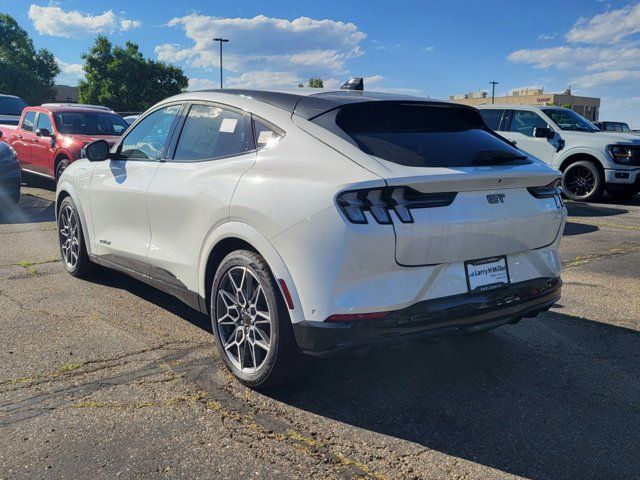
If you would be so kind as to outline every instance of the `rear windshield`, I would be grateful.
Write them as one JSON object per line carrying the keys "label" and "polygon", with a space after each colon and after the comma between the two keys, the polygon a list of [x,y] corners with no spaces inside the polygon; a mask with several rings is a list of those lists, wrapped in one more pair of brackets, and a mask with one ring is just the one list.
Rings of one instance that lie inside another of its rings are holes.
{"label": "rear windshield", "polygon": [[20,116],[23,110],[27,105],[25,101],[20,98],[10,97],[0,97],[0,115],[11,115]]}
{"label": "rear windshield", "polygon": [[95,111],[97,112],[67,112],[55,113],[54,117],[57,128],[60,133],[65,134],[102,135],[120,136],[129,126],[118,114]]}
{"label": "rear windshield", "polygon": [[[529,163],[525,155],[489,130],[477,111],[469,108],[427,103],[371,102],[344,106],[335,114],[335,124],[344,132],[366,153],[397,164],[413,167],[457,167]],[[317,122],[327,128],[326,121]]]}

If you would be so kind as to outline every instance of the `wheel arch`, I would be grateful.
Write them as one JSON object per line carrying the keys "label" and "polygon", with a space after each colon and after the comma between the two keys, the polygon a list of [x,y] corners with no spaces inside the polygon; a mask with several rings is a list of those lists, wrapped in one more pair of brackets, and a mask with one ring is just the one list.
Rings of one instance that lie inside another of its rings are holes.
{"label": "wheel arch", "polygon": [[59,164],[63,159],[67,159],[70,163],[72,161],[71,156],[68,152],[64,151],[58,151],[55,156],[53,164],[53,175],[57,182],[56,174],[57,168]]}
{"label": "wheel arch", "polygon": [[599,159],[597,155],[587,151],[579,151],[577,152],[573,152],[562,159],[561,164],[560,162],[559,170],[564,173],[564,172],[568,166],[579,161],[589,161],[595,164],[603,176],[604,178],[604,168],[601,159]]}
{"label": "wheel arch", "polygon": [[[256,252],[264,258],[276,280],[277,285],[282,289],[279,280],[284,280],[291,296],[294,308],[288,310],[292,321],[296,323],[304,319],[301,303],[292,278],[283,260],[268,239],[252,227],[244,223],[238,222],[227,222],[214,230],[209,234],[201,252],[199,264],[199,294],[205,299],[207,311],[209,309],[210,293],[213,278],[220,263],[227,254],[236,250],[246,249]],[[284,292],[280,293],[284,296]]]}

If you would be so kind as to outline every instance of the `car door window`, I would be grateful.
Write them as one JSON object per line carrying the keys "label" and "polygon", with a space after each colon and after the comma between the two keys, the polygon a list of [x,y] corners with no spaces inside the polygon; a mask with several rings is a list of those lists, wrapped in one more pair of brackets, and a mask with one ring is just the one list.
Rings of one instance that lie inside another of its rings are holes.
{"label": "car door window", "polygon": [[547,122],[540,117],[537,113],[529,111],[524,111],[514,110],[513,117],[511,122],[510,131],[523,134],[530,137],[533,137],[534,128],[541,127],[548,127]]}
{"label": "car door window", "polygon": [[255,143],[258,149],[265,147],[271,144],[277,140],[283,137],[285,135],[280,130],[273,126],[261,120],[254,118],[254,127]]}
{"label": "car door window", "polygon": [[32,132],[33,130],[35,120],[35,116],[36,112],[34,111],[30,111],[25,114],[25,116],[22,125],[22,130]]}
{"label": "car door window", "polygon": [[36,131],[46,129],[51,134],[53,130],[51,121],[48,114],[44,113],[40,113],[38,117],[37,122]]}
{"label": "car door window", "polygon": [[196,104],[191,106],[177,144],[174,160],[183,162],[207,160],[242,154],[255,148],[252,133],[250,116],[216,106]]}
{"label": "car door window", "polygon": [[158,160],[162,157],[169,133],[174,122],[183,105],[172,105],[167,107],[161,108],[148,115],[137,124],[126,136],[123,140],[121,146],[120,158],[125,159],[148,160]]}
{"label": "car door window", "polygon": [[505,109],[480,109],[480,114],[486,124],[491,130],[498,131],[500,127],[501,120]]}

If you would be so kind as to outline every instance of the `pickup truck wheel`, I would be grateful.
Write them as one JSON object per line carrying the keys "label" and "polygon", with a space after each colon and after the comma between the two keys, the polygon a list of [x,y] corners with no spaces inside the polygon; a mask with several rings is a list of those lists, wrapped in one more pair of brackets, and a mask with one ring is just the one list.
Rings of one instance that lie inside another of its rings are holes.
{"label": "pickup truck wheel", "polygon": [[569,165],[564,171],[562,181],[562,188],[564,193],[569,199],[577,201],[594,201],[601,195],[605,187],[603,175],[595,164],[590,161],[578,161]]}
{"label": "pickup truck wheel", "polygon": [[640,187],[636,185],[627,185],[611,184],[607,184],[605,188],[607,193],[613,197],[622,198],[630,198],[636,196],[640,191]]}
{"label": "pickup truck wheel", "polygon": [[60,177],[64,171],[70,164],[70,160],[66,158],[61,158],[58,162],[56,166],[55,175],[56,184],[58,182]]}

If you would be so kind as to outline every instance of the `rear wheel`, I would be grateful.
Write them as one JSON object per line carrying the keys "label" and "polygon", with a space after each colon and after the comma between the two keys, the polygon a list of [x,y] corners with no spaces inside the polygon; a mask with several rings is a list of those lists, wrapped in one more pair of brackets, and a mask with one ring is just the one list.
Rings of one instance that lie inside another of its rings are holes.
{"label": "rear wheel", "polygon": [[608,194],[614,197],[621,198],[630,198],[635,196],[640,192],[640,188],[636,185],[609,184],[608,184],[605,187]]}
{"label": "rear wheel", "polygon": [[604,189],[604,182],[603,175],[595,164],[590,161],[578,161],[569,165],[564,171],[562,181],[562,188],[564,193],[569,199],[577,201],[592,201],[597,199],[602,193]]}
{"label": "rear wheel", "polygon": [[73,201],[70,197],[66,197],[61,203],[58,212],[58,217],[57,221],[62,262],[66,269],[72,276],[79,277],[88,275],[93,270],[93,264],[90,260],[86,250],[85,239],[82,231],[82,227],[77,209]]}
{"label": "rear wheel", "polygon": [[301,355],[296,344],[288,312],[275,281],[265,260],[254,251],[240,250],[231,253],[223,259],[214,277],[211,294],[211,317],[213,330],[217,340],[217,348],[225,364],[238,380],[245,385],[254,388],[263,388],[290,381],[299,373],[301,364]]}

